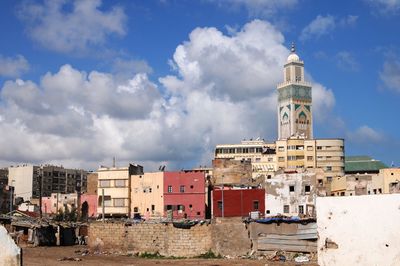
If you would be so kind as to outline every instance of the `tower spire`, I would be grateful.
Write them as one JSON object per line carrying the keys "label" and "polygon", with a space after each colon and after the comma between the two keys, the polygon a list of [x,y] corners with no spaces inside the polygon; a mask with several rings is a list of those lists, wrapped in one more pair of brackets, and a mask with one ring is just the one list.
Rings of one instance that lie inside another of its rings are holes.
{"label": "tower spire", "polygon": [[291,47],[291,52],[294,53],[296,52],[295,44],[296,43],[292,42]]}

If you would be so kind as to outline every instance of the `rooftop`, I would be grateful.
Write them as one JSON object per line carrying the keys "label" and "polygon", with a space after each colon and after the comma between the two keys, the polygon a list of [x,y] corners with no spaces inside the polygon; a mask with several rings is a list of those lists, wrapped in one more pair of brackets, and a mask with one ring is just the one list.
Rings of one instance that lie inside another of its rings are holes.
{"label": "rooftop", "polygon": [[357,172],[361,173],[374,172],[379,172],[379,170],[383,168],[387,168],[388,166],[383,163],[379,160],[375,160],[369,156],[362,155],[364,156],[346,156],[345,159],[345,172],[348,173],[353,173]]}

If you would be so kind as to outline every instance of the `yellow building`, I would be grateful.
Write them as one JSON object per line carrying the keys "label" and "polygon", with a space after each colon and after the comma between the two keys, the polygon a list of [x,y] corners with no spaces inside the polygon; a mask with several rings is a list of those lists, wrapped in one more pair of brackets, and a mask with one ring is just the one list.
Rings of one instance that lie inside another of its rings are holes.
{"label": "yellow building", "polygon": [[383,168],[385,169],[380,169],[380,173],[379,173],[383,180],[383,193],[400,193],[400,168]]}
{"label": "yellow building", "polygon": [[330,188],[331,191],[330,196],[352,196],[361,195],[380,194],[384,193],[383,190],[383,179],[380,175],[372,173],[373,174],[350,174],[333,178]]}
{"label": "yellow building", "polygon": [[98,178],[98,187],[97,191],[98,199],[98,206],[97,213],[101,216],[103,212],[103,201],[104,203],[104,215],[107,217],[129,217],[130,213],[131,213],[130,208],[131,195],[130,188],[131,183],[130,179],[131,175],[138,174],[143,174],[143,166],[130,164],[128,167],[102,167],[97,170]]}
{"label": "yellow building", "polygon": [[155,218],[163,216],[163,205],[164,207],[163,198],[163,184],[164,172],[155,172],[153,173],[146,173],[138,175],[132,175],[131,178],[131,211],[135,214],[139,213],[142,216],[149,218]]}

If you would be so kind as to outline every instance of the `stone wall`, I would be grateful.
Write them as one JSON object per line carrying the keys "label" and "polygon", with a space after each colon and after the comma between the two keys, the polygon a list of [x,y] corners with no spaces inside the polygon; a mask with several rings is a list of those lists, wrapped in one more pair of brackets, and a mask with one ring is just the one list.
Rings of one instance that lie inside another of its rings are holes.
{"label": "stone wall", "polygon": [[245,255],[251,251],[251,243],[246,225],[241,222],[220,222],[213,224],[196,225],[188,229],[183,229],[175,228],[172,224],[152,223],[141,223],[130,225],[126,225],[123,223],[100,223],[102,222],[91,223],[89,227],[89,246],[93,249],[118,250],[142,253],[144,252],[153,253],[158,252],[162,256],[193,257],[205,253],[210,250],[217,254],[233,256],[238,256]]}
{"label": "stone wall", "polygon": [[183,229],[175,228],[172,224],[150,223],[142,223],[130,225],[126,225],[122,223],[92,223],[89,227],[89,244],[92,248],[120,250],[138,252],[158,253],[163,256],[192,257],[205,253],[211,249],[212,243],[210,225],[196,225],[189,229]]}

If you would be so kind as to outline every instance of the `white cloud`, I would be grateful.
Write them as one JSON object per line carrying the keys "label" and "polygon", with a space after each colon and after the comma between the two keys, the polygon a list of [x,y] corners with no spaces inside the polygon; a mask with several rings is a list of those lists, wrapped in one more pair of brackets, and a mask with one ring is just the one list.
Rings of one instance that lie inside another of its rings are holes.
{"label": "white cloud", "polygon": [[2,55],[0,55],[0,76],[9,77],[18,77],[29,70],[30,66],[28,62],[22,55],[18,55],[14,58],[10,57],[6,57]]}
{"label": "white cloud", "polygon": [[[217,143],[236,143],[244,138],[261,137],[272,139],[276,136],[276,84],[282,81],[284,64],[289,53],[284,44],[284,36],[267,22],[256,20],[245,25],[231,36],[225,35],[215,28],[198,28],[192,31],[188,40],[178,46],[171,61],[174,67],[173,74],[159,78],[162,88],[150,81],[145,73],[132,74],[127,80],[119,78],[118,73],[86,72],[78,70],[69,65],[63,65],[57,73],[45,73],[38,84],[28,80],[7,81],[1,90],[0,131],[4,132],[0,141],[0,162],[50,162],[73,166],[96,167],[100,164],[110,164],[112,156],[116,156],[120,165],[132,161],[151,167],[166,163],[169,169],[178,169],[185,166],[210,164],[212,151]],[[316,83],[313,92],[315,117],[321,120],[334,105],[333,92]]]}
{"label": "white cloud", "polygon": [[269,17],[276,14],[280,10],[290,9],[296,6],[299,0],[208,0],[214,2],[215,2],[224,7],[232,8],[236,8],[243,7],[248,11],[249,15],[253,17],[256,16],[260,16]]}
{"label": "white cloud", "polygon": [[400,92],[400,61],[396,58],[390,57],[392,58],[389,58],[384,62],[382,72],[381,70],[379,74],[384,86],[390,89],[395,91]]}
{"label": "white cloud", "polygon": [[348,137],[349,141],[356,143],[375,143],[380,142],[384,139],[384,135],[381,133],[370,127],[366,125],[363,125],[357,129],[353,132],[348,132]]}
{"label": "white cloud", "polygon": [[371,6],[373,14],[374,13],[384,15],[397,13],[400,9],[400,0],[364,0]]}
{"label": "white cloud", "polygon": [[329,15],[324,16],[319,14],[315,19],[310,22],[306,27],[304,27],[300,35],[299,39],[304,42],[304,41],[315,38],[317,39],[324,35],[327,35],[334,31],[338,27],[346,28],[349,27],[354,27],[358,20],[358,15],[348,15],[345,17],[339,18]]}
{"label": "white cloud", "polygon": [[300,40],[304,41],[313,38],[318,38],[329,33],[334,30],[336,26],[335,19],[333,16],[329,15],[325,16],[319,15],[312,21],[303,29],[300,36]]}
{"label": "white cloud", "polygon": [[[25,22],[30,37],[44,47],[59,52],[85,52],[90,47],[102,45],[105,43],[107,36],[113,34],[122,36],[126,33],[125,24],[127,18],[122,8],[116,6],[107,11],[100,10],[101,0],[83,0],[81,1],[75,0],[72,4],[65,1],[59,0],[52,1],[46,0],[43,4],[31,2],[24,2],[20,7],[18,13],[19,18]],[[71,11],[65,11],[69,9],[71,7]]]}
{"label": "white cloud", "polygon": [[340,51],[342,52],[338,52],[336,55],[337,66],[342,69],[348,71],[358,71],[360,66],[359,64],[351,53],[347,51]]}

